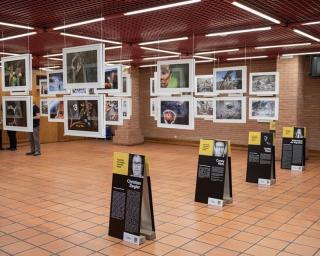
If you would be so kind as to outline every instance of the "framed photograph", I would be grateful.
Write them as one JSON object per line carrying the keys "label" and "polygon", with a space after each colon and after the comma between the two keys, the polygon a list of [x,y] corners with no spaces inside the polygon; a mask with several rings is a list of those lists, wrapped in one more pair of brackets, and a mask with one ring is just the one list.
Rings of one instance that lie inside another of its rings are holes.
{"label": "framed photograph", "polygon": [[195,95],[204,96],[211,96],[215,95],[214,90],[214,82],[213,75],[197,75],[199,76],[195,76]]}
{"label": "framed photograph", "polygon": [[104,44],[93,44],[84,46],[65,48],[63,50],[63,74],[64,84],[66,89],[79,88],[104,88],[105,75],[104,71],[105,63],[105,57]]}
{"label": "framed photograph", "polygon": [[74,88],[72,89],[71,90],[71,95],[76,96],[88,95],[89,93],[88,94],[89,89],[85,88]]}
{"label": "framed photograph", "polygon": [[247,89],[247,67],[245,66],[237,66],[239,67],[218,68],[214,69],[214,92],[220,94],[229,94],[246,93]]}
{"label": "framed photograph", "polygon": [[2,96],[3,116],[3,129],[6,130],[26,132],[33,132],[32,107],[32,96]]}
{"label": "framed photograph", "polygon": [[18,91],[30,91],[32,88],[32,58],[31,54],[23,54],[18,56],[2,57],[1,60],[2,66],[1,70],[2,78],[2,85],[3,91],[7,91],[11,92]]}
{"label": "framed photograph", "polygon": [[63,70],[56,70],[54,71],[49,71],[48,70],[47,75],[48,95],[65,94],[69,92],[65,89],[63,79]]}
{"label": "framed photograph", "polygon": [[[120,88],[121,92],[112,92],[105,90],[105,93],[107,93],[110,95],[120,97],[131,97],[132,91],[132,82],[131,77],[129,73],[124,73],[123,71],[122,76],[122,85]],[[99,94],[99,91],[102,89],[96,89],[98,92]]]}
{"label": "framed photograph", "polygon": [[225,123],[246,123],[246,97],[219,97],[214,99],[214,103],[213,120],[214,122]]}
{"label": "framed photograph", "polygon": [[48,101],[48,122],[64,122],[64,102],[63,98],[49,98]]}
{"label": "framed photograph", "polygon": [[155,80],[155,79],[153,76],[151,79],[150,77],[150,96],[156,96]]}
{"label": "framed photograph", "polygon": [[75,96],[64,96],[64,111],[65,115],[64,126],[65,135],[74,136],[90,137],[99,138],[105,138],[105,127],[104,118],[103,95],[93,96]]}
{"label": "framed photograph", "polygon": [[47,97],[48,95],[48,87],[47,78],[45,79],[41,79],[39,80],[40,92],[40,97]]}
{"label": "framed photograph", "polygon": [[105,124],[108,125],[123,125],[123,117],[122,112],[123,114],[122,107],[121,98],[113,97],[106,97],[105,100]]}
{"label": "framed photograph", "polygon": [[194,101],[194,109],[195,117],[198,118],[202,118],[212,120],[213,118],[214,100],[213,98],[195,98]]}
{"label": "framed photograph", "polygon": [[194,76],[194,59],[183,59],[179,60],[159,61],[157,63],[157,70],[158,70],[155,84],[156,88],[156,92],[160,94],[179,94],[185,92],[193,92]]}
{"label": "framed photograph", "polygon": [[47,78],[47,76],[45,75],[36,75],[36,86],[40,86],[40,80],[46,80]]}
{"label": "framed photograph", "polygon": [[130,98],[122,98],[122,107],[123,119],[126,120],[130,119],[130,118],[132,114],[132,99]]}
{"label": "framed photograph", "polygon": [[48,116],[48,100],[46,99],[40,99],[40,115],[43,116]]}
{"label": "framed photograph", "polygon": [[261,72],[259,73],[250,73],[250,78],[249,91],[251,95],[258,95],[256,96],[263,95],[278,95],[279,93],[279,72]]}
{"label": "framed photograph", "polygon": [[150,116],[154,117],[156,120],[157,114],[156,116],[157,110],[156,112],[157,104],[157,98],[150,98]]}
{"label": "framed photograph", "polygon": [[157,126],[160,127],[165,128],[184,129],[193,130],[194,128],[193,97],[159,97],[157,100],[157,106],[156,110],[157,118]]}
{"label": "framed photograph", "polygon": [[279,106],[279,98],[258,97],[256,98],[249,98],[249,119],[262,120],[278,120]]}
{"label": "framed photograph", "polygon": [[95,90],[97,94],[103,93],[104,94],[115,95],[119,96],[122,92],[122,65],[115,65],[109,66],[111,65],[105,65],[105,72],[104,70],[105,78],[105,82],[103,87],[101,88],[96,88]]}

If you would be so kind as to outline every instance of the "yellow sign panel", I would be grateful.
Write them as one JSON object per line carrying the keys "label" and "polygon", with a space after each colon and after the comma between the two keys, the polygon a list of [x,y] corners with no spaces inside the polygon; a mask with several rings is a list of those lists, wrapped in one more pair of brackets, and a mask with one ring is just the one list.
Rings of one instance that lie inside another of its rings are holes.
{"label": "yellow sign panel", "polygon": [[271,131],[275,131],[276,129],[276,122],[275,121],[271,121],[269,126],[269,130]]}
{"label": "yellow sign panel", "polygon": [[304,127],[304,138],[307,138],[307,129],[308,128]]}
{"label": "yellow sign panel", "polygon": [[228,142],[228,156],[231,157],[231,143],[229,139]]}
{"label": "yellow sign panel", "polygon": [[294,138],[294,127],[283,127],[283,132],[282,137],[285,138]]}
{"label": "yellow sign panel", "polygon": [[128,153],[114,152],[113,157],[113,173],[116,174],[124,175],[128,175],[129,158],[129,154]]}
{"label": "yellow sign panel", "polygon": [[260,145],[261,143],[261,132],[249,132],[249,137],[248,144],[251,145]]}
{"label": "yellow sign panel", "polygon": [[214,141],[212,140],[201,140],[203,139],[200,140],[199,155],[210,156],[214,155],[213,154],[214,148]]}
{"label": "yellow sign panel", "polygon": [[150,176],[150,171],[149,173],[150,167],[149,162],[150,164],[149,159],[149,157],[145,156],[145,172],[146,176]]}

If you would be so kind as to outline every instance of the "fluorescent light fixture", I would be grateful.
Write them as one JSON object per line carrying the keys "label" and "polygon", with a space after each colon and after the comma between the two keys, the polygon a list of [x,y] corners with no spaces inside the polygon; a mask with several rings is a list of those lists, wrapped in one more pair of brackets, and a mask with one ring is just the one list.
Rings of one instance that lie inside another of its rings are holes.
{"label": "fluorescent light fixture", "polygon": [[265,19],[277,24],[278,24],[282,23],[280,21],[258,11],[251,8],[236,1],[233,1],[232,4],[237,7],[249,12],[258,16]]}
{"label": "fluorescent light fixture", "polygon": [[221,36],[225,36],[233,34],[246,33],[260,31],[272,30],[271,29],[270,25],[269,27],[264,27],[248,29],[240,30],[231,31],[223,32],[211,33],[206,35],[206,37]]}
{"label": "fluorescent light fixture", "polygon": [[252,59],[257,59],[268,58],[268,56],[250,56],[246,57],[241,57],[231,58],[227,58],[227,61],[239,60]]}
{"label": "fluorescent light fixture", "polygon": [[152,60],[163,59],[175,58],[179,58],[181,56],[177,55],[171,55],[167,56],[160,56],[152,57],[148,57],[141,59],[144,61]]}
{"label": "fluorescent light fixture", "polygon": [[12,53],[4,52],[0,52],[1,55],[16,56],[20,55],[18,54]]}
{"label": "fluorescent light fixture", "polygon": [[47,58],[50,60],[59,61],[63,61],[63,59],[59,58]]}
{"label": "fluorescent light fixture", "polygon": [[118,46],[105,47],[105,50],[110,50],[122,48],[122,45]]}
{"label": "fluorescent light fixture", "polygon": [[146,45],[157,44],[171,42],[179,41],[188,40],[188,37],[180,37],[178,38],[167,39],[152,41],[139,43],[139,45]]}
{"label": "fluorescent light fixture", "polygon": [[63,56],[63,54],[61,53],[57,53],[55,54],[44,55],[42,56],[46,58],[53,57]]}
{"label": "fluorescent light fixture", "polygon": [[255,47],[255,49],[262,49],[277,48],[289,47],[293,47],[306,46],[311,45],[311,43],[297,43],[295,44],[285,44],[277,45],[263,46]]}
{"label": "fluorescent light fixture", "polygon": [[4,41],[13,39],[18,38],[29,36],[37,34],[37,32],[30,32],[28,33],[20,34],[13,36],[6,37],[0,38],[0,41]]}
{"label": "fluorescent light fixture", "polygon": [[198,61],[195,61],[195,63],[209,63],[214,61],[212,60],[202,60]]}
{"label": "fluorescent light fixture", "polygon": [[71,37],[83,39],[95,41],[109,43],[116,44],[120,44],[121,46],[121,42],[118,42],[110,40],[102,39],[91,37],[79,35],[67,33],[62,33],[64,32],[60,33],[60,35]]}
{"label": "fluorescent light fixture", "polygon": [[33,30],[34,29],[33,27],[21,25],[9,23],[4,22],[0,22],[0,25],[5,26],[20,28],[29,30]]}
{"label": "fluorescent light fixture", "polygon": [[218,59],[215,58],[208,57],[202,56],[197,56],[195,55],[192,57],[206,60],[212,60],[213,61]]}
{"label": "fluorescent light fixture", "polygon": [[105,18],[103,17],[99,18],[98,18],[85,21],[74,23],[66,25],[53,28],[53,30],[59,30],[72,27],[79,26],[83,25],[97,22],[105,20]]}
{"label": "fluorescent light fixture", "polygon": [[309,52],[297,53],[283,54],[282,55],[283,57],[296,56],[311,55],[316,55],[320,54],[319,50],[318,52]]}
{"label": "fluorescent light fixture", "polygon": [[316,22],[310,22],[304,23],[301,25],[315,25],[320,24],[320,21],[314,21]]}
{"label": "fluorescent light fixture", "polygon": [[158,49],[157,48],[141,47],[140,48],[142,49],[152,51],[165,53],[177,55],[181,55],[181,53],[177,52],[170,51]]}
{"label": "fluorescent light fixture", "polygon": [[183,1],[175,3],[163,5],[155,7],[148,8],[134,11],[124,13],[125,16],[134,15],[143,13],[156,11],[165,9],[177,7],[186,5],[196,3],[201,2],[201,0],[186,0],[188,1]]}
{"label": "fluorescent light fixture", "polygon": [[196,53],[194,54],[198,56],[201,55],[207,55],[220,53],[231,52],[235,52],[240,50],[237,48],[236,49],[232,49],[222,50],[211,51],[203,52]]}
{"label": "fluorescent light fixture", "polygon": [[297,29],[292,30],[294,31],[294,32],[306,37],[311,39],[317,42],[320,42],[320,39],[309,34]]}
{"label": "fluorescent light fixture", "polygon": [[40,70],[49,71],[52,69],[58,69],[62,67],[60,66],[49,66],[45,67],[39,68]]}
{"label": "fluorescent light fixture", "polygon": [[132,59],[125,59],[123,60],[117,60],[107,61],[105,62],[106,64],[119,63],[131,62],[134,60]]}
{"label": "fluorescent light fixture", "polygon": [[155,67],[158,65],[154,64],[151,64],[147,65],[141,65],[138,67],[143,68],[151,67]]}

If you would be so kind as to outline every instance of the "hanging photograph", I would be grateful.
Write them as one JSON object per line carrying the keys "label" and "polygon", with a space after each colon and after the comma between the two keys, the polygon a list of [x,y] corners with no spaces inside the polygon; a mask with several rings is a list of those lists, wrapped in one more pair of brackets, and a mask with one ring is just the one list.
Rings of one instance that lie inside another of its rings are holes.
{"label": "hanging photograph", "polygon": [[47,76],[45,75],[36,75],[36,86],[40,86],[40,80],[46,80],[47,78]]}
{"label": "hanging photograph", "polygon": [[150,98],[150,116],[154,117],[155,121],[156,120],[157,114],[156,107],[157,109],[157,98]]}
{"label": "hanging photograph", "polygon": [[2,57],[1,60],[2,66],[1,70],[2,78],[2,85],[3,91],[17,92],[18,91],[28,91],[32,90],[32,58],[31,54],[23,54],[18,56]]}
{"label": "hanging photograph", "polygon": [[71,95],[76,96],[88,95],[88,90],[90,89],[84,88],[75,88],[71,89]]}
{"label": "hanging photograph", "polygon": [[262,120],[278,120],[279,104],[279,99],[277,98],[265,98],[261,97],[259,98],[249,98],[249,119]]}
{"label": "hanging photograph", "polygon": [[39,81],[40,91],[40,97],[47,97],[48,95],[48,83],[47,79],[42,79]]}
{"label": "hanging photograph", "polygon": [[123,119],[127,120],[130,119],[130,118],[132,114],[132,99],[130,98],[122,98],[122,105]]}
{"label": "hanging photograph", "polygon": [[158,61],[157,64],[157,79],[155,83],[156,89],[156,93],[163,94],[179,94],[185,92],[193,92],[194,76],[194,59],[182,59],[180,60]]}
{"label": "hanging photograph", "polygon": [[279,72],[262,72],[260,73],[250,73],[250,94],[255,95],[275,95],[279,94]]}
{"label": "hanging photograph", "polygon": [[221,98],[215,98],[214,101],[213,122],[227,123],[245,123],[246,121],[246,97],[219,97]]}
{"label": "hanging photograph", "polygon": [[67,91],[64,86],[63,77],[63,70],[56,70],[54,71],[48,71],[47,76],[48,91],[48,95],[65,94],[67,93]]}
{"label": "hanging photograph", "polygon": [[101,138],[105,138],[105,129],[103,107],[103,94],[98,96],[64,96],[64,110],[65,116],[64,127],[65,135],[76,136],[88,137]]}
{"label": "hanging photograph", "polygon": [[[119,92],[111,92],[107,90],[104,92],[107,93],[110,95],[120,97],[131,97],[132,89],[132,82],[131,77],[129,73],[126,73],[122,72],[122,85],[120,88],[121,91]],[[101,89],[96,89],[97,92],[100,93]]]}
{"label": "hanging photograph", "polygon": [[109,97],[105,98],[105,124],[108,125],[123,125],[122,107],[121,98],[112,97]]}
{"label": "hanging photograph", "polygon": [[194,101],[194,109],[195,117],[207,119],[211,120],[213,119],[214,99],[212,98],[195,98]]}
{"label": "hanging photograph", "polygon": [[64,103],[63,98],[49,98],[48,101],[48,121],[51,122],[64,122]]}
{"label": "hanging photograph", "polygon": [[155,78],[153,77],[151,78],[150,79],[150,96],[156,96],[156,95],[155,88],[156,90],[155,85]]}
{"label": "hanging photograph", "polygon": [[247,89],[247,67],[245,66],[241,66],[237,67],[219,68],[214,69],[214,92],[220,94],[227,94],[246,93]]}
{"label": "hanging photograph", "polygon": [[6,130],[16,131],[29,132],[33,132],[32,109],[32,96],[2,96],[3,116],[3,129]]}
{"label": "hanging photograph", "polygon": [[164,128],[185,129],[194,130],[193,99],[192,97],[159,97],[157,100],[157,126]]}
{"label": "hanging photograph", "polygon": [[48,116],[48,100],[46,99],[40,99],[40,115],[43,116]]}
{"label": "hanging photograph", "polygon": [[214,82],[213,75],[197,75],[199,76],[195,76],[195,95],[204,96],[213,96],[214,94]]}
{"label": "hanging photograph", "polygon": [[115,65],[109,66],[111,65],[105,65],[105,82],[103,87],[102,88],[98,88],[96,89],[96,93],[101,93],[105,94],[107,93],[111,95],[116,95],[121,94],[122,90],[122,65]]}
{"label": "hanging photograph", "polygon": [[104,44],[95,44],[77,47],[63,48],[63,64],[64,84],[66,89],[79,88],[104,88],[104,65],[105,57]]}

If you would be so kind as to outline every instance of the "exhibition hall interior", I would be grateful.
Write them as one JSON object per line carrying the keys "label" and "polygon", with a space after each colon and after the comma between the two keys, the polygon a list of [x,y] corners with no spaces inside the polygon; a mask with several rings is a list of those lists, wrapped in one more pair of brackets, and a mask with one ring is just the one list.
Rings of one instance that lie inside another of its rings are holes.
{"label": "exhibition hall interior", "polygon": [[320,256],[320,0],[107,0],[1,1],[0,7],[0,256],[104,256],[193,256],[197,255],[214,256]]}

